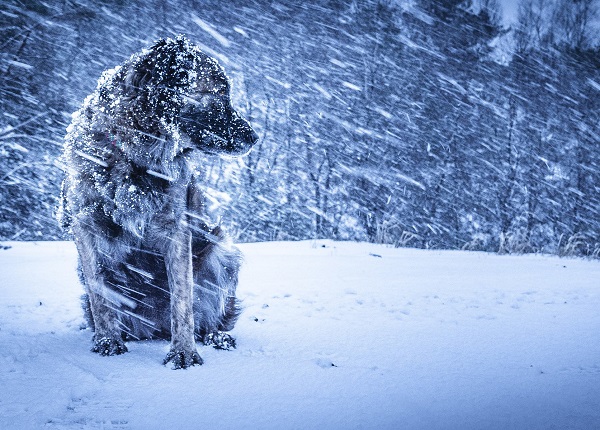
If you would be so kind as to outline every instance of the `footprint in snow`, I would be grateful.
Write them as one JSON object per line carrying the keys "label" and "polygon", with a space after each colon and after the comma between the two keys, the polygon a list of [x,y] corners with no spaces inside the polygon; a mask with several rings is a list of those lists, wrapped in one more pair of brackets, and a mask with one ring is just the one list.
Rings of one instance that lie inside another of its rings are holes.
{"label": "footprint in snow", "polygon": [[314,360],[315,364],[316,364],[320,367],[325,369],[328,368],[337,367],[339,367],[330,360],[325,358],[318,358]]}

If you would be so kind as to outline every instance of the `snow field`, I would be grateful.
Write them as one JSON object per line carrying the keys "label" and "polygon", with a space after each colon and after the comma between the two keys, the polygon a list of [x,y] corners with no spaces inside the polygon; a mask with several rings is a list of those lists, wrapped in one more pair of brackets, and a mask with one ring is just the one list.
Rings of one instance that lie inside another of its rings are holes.
{"label": "snow field", "polygon": [[232,334],[237,338],[238,348],[232,352],[199,347],[205,365],[176,371],[161,365],[169,343],[162,341],[130,342],[128,355],[104,358],[90,352],[92,332],[84,328],[79,299],[82,292],[75,273],[76,253],[72,242],[4,243],[13,247],[0,251],[0,429],[159,429],[180,427],[208,429],[554,429],[600,429],[600,262],[537,256],[501,256],[471,252],[395,249],[371,244],[322,241],[241,244],[246,259],[240,279],[239,295],[246,308]]}

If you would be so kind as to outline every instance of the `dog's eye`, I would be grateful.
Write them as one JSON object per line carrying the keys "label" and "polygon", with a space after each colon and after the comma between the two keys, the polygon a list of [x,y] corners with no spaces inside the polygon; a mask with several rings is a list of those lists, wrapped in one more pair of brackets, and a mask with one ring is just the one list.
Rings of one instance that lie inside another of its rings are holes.
{"label": "dog's eye", "polygon": [[194,97],[185,97],[185,103],[189,106],[200,108],[209,108],[212,102],[214,97],[207,93],[203,93],[198,95]]}
{"label": "dog's eye", "polygon": [[212,95],[211,99],[212,105],[218,107],[225,106],[229,103],[229,99],[226,93],[217,93]]}

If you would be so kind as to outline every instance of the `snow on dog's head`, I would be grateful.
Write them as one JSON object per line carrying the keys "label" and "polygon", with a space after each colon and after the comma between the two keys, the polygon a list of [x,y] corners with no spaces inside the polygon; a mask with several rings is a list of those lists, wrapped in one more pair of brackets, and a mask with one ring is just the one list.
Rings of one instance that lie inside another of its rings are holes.
{"label": "snow on dog's head", "polygon": [[[182,35],[174,39],[161,39],[148,49],[134,55],[121,66],[105,73],[98,82],[97,94],[99,108],[104,113],[105,121],[115,122],[114,139],[116,143],[126,142],[122,150],[126,152],[136,152],[143,148],[146,155],[162,158],[171,159],[181,152],[197,149],[207,153],[244,154],[256,143],[258,137],[247,121],[236,112],[231,105],[229,79],[217,61],[205,54]],[[152,143],[157,139],[170,141],[170,145]],[[128,134],[126,139],[119,138],[123,133]],[[135,145],[136,149],[125,146]]]}

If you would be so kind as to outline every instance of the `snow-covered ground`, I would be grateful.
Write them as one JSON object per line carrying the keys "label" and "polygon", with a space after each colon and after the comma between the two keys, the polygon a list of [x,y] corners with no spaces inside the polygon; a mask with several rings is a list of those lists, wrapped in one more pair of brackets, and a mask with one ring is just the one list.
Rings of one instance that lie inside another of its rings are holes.
{"label": "snow-covered ground", "polygon": [[91,353],[91,331],[81,329],[83,318],[78,299],[82,291],[75,273],[75,250],[72,243],[3,243],[13,248],[0,251],[0,429],[165,429],[169,428],[218,429],[600,429],[600,262],[537,256],[503,256],[466,252],[439,252],[391,248],[366,244],[319,241],[314,242],[242,244],[246,257],[239,292],[246,308],[234,331],[239,349],[225,352],[203,347],[199,348],[206,364],[177,372],[160,364],[169,347],[164,341],[132,342],[128,354],[106,358]]}

